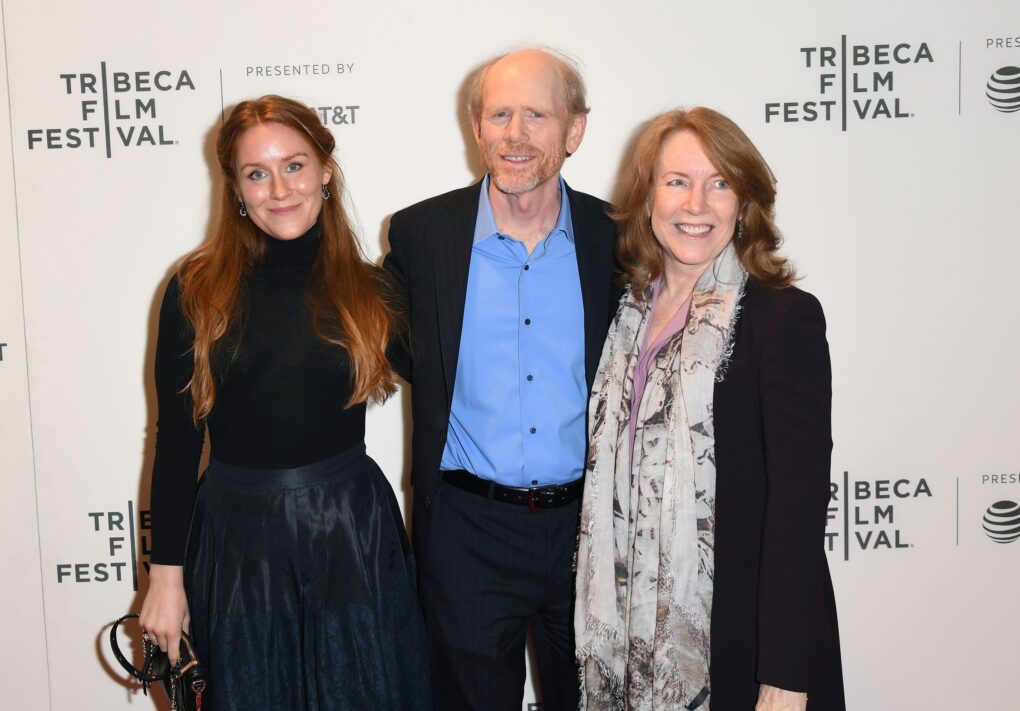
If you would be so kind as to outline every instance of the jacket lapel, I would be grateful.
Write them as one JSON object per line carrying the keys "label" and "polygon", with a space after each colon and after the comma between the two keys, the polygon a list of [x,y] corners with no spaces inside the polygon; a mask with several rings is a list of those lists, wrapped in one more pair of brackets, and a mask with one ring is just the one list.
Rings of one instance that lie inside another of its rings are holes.
{"label": "jacket lapel", "polygon": [[446,219],[437,221],[434,243],[435,277],[438,333],[447,395],[447,407],[452,401],[463,321],[466,293],[481,182],[475,185],[452,195]]}
{"label": "jacket lapel", "polygon": [[586,378],[589,392],[592,386],[600,357],[604,338],[608,324],[608,275],[600,273],[597,250],[604,237],[600,232],[604,229],[604,220],[595,219],[577,198],[575,192],[567,185],[575,242],[575,250],[582,296],[584,316]]}

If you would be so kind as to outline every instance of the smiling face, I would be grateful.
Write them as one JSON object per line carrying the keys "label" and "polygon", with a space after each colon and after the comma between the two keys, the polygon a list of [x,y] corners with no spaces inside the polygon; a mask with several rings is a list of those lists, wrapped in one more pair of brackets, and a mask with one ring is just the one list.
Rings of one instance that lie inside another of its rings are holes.
{"label": "smiling face", "polygon": [[734,235],[740,206],[738,197],[706,155],[697,136],[690,131],[680,130],[665,140],[656,163],[650,200],[650,214],[653,233],[663,252],[665,271],[697,278],[731,241]]}
{"label": "smiling face", "polygon": [[541,52],[524,50],[498,60],[485,74],[479,115],[471,117],[481,159],[495,186],[504,193],[517,195],[529,192],[557,177],[567,154],[575,152],[583,136],[586,120],[585,114],[569,115],[564,98],[564,87],[553,58]]}
{"label": "smiling face", "polygon": [[237,140],[234,160],[235,190],[239,200],[244,201],[249,217],[253,223],[268,235],[281,240],[295,239],[309,230],[316,221],[322,206],[322,186],[331,178],[331,168],[320,160],[310,143],[295,130],[278,123],[263,123],[246,130]]}

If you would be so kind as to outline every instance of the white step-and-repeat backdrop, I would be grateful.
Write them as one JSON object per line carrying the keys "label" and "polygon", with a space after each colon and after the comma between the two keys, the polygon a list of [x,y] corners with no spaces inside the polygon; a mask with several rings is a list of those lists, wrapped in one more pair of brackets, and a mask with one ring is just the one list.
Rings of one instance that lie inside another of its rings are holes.
{"label": "white step-and-repeat backdrop", "polygon": [[[807,290],[819,296],[827,312],[834,370],[834,451],[827,549],[839,605],[848,702],[851,709],[1016,709],[1020,586],[1020,310],[1016,289],[1020,241],[1020,5],[1002,0],[933,4],[919,0],[823,4],[803,2],[485,2],[358,3],[340,0],[152,3],[3,0],[0,142],[0,456],[3,567],[0,684],[6,709],[146,709],[153,705],[123,678],[105,647],[105,624],[138,605],[148,582],[148,482],[155,420],[152,365],[159,298],[177,257],[202,242],[210,226],[210,196],[218,178],[211,146],[224,106],[268,92],[301,98],[332,128],[366,251],[374,259],[384,252],[387,216],[406,204],[475,180],[478,168],[462,108],[465,77],[488,56],[524,42],[554,45],[577,57],[588,81],[592,111],[584,144],[564,171],[577,189],[608,197],[637,124],[670,106],[704,104],[734,117],[758,145],[779,178],[778,218]],[[370,413],[369,448],[406,502],[406,411],[402,395]]]}

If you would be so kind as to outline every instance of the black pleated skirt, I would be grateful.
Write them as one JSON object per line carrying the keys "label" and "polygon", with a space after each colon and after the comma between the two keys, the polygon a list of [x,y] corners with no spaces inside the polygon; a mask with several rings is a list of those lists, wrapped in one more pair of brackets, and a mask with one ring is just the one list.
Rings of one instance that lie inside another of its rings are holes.
{"label": "black pleated skirt", "polygon": [[310,466],[283,470],[246,469],[212,461],[200,487],[189,540],[185,574],[193,640],[209,672],[209,711],[273,710],[326,711],[353,709],[432,709],[424,627],[416,593],[414,562],[392,487],[362,445]]}

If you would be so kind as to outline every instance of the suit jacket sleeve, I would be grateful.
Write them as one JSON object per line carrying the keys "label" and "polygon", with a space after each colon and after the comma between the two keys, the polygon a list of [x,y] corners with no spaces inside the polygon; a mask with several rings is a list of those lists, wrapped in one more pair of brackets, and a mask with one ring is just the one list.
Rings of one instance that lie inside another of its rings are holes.
{"label": "suit jacket sleeve", "polygon": [[762,351],[760,386],[767,484],[759,575],[758,616],[758,682],[793,691],[808,691],[810,684],[812,660],[812,639],[825,615],[824,581],[828,581],[823,542],[828,501],[831,454],[831,369],[822,308],[814,296],[788,288],[778,302]]}
{"label": "suit jacket sleeve", "polygon": [[[383,267],[392,277],[392,282],[409,325],[411,314],[410,292],[408,288],[406,267],[405,238],[402,226],[403,220],[400,213],[395,213],[391,219],[388,235],[390,250],[384,260]],[[407,382],[411,382],[412,375],[411,370],[410,333],[406,341],[392,341],[387,356],[394,371]]]}

